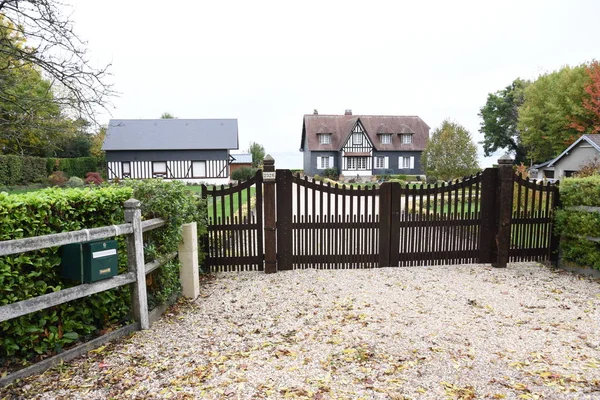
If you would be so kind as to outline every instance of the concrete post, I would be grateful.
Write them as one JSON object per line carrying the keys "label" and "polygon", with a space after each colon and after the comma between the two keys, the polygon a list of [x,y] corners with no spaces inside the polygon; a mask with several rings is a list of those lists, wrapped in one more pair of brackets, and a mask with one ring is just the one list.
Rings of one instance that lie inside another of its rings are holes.
{"label": "concrete post", "polygon": [[513,201],[513,193],[514,189],[513,178],[514,173],[513,168],[513,160],[510,156],[506,155],[498,159],[498,182],[500,191],[498,212],[499,214],[498,225],[496,237],[496,246],[497,252],[491,266],[498,268],[506,268],[509,259],[509,255],[511,231],[511,225]]}
{"label": "concrete post", "polygon": [[134,199],[130,199],[125,202],[125,222],[132,224],[133,233],[127,237],[128,270],[136,275],[136,282],[132,284],[132,311],[134,319],[140,324],[140,329],[144,330],[150,328],[147,300],[146,278],[143,245],[143,233],[141,223],[141,204],[139,200]]}
{"label": "concrete post", "polygon": [[178,252],[181,265],[180,274],[180,280],[182,288],[182,294],[187,298],[194,299],[199,296],[199,275],[198,252],[197,227],[197,222],[182,225],[182,242],[179,246]]}

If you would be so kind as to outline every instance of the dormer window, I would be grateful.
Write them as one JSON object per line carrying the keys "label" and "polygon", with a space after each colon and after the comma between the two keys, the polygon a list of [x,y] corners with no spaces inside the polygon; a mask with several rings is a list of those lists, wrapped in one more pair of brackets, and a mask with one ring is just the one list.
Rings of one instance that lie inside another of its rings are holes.
{"label": "dormer window", "polygon": [[401,140],[402,144],[412,144],[412,134],[402,134],[401,136]]}
{"label": "dormer window", "polygon": [[380,137],[380,143],[383,144],[391,144],[392,140],[392,135],[390,134],[381,134]]}
{"label": "dormer window", "polygon": [[331,135],[329,134],[320,134],[319,137],[319,143],[322,144],[331,144]]}
{"label": "dormer window", "polygon": [[363,134],[361,133],[353,133],[352,136],[352,142],[354,145],[358,145],[362,144],[363,140]]}

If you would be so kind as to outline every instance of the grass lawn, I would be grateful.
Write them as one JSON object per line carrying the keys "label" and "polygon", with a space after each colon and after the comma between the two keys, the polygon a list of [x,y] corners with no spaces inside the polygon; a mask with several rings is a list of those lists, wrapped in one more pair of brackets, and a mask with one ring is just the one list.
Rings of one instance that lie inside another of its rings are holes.
{"label": "grass lawn", "polygon": [[[238,216],[238,210],[240,206],[239,201],[239,196],[237,193],[234,195],[214,198],[210,197],[207,199],[208,215],[210,219],[214,219],[214,211],[216,207],[216,214],[217,220],[231,217],[231,204],[233,208],[234,215]],[[242,214],[244,216],[248,215],[247,204],[247,190],[241,191]],[[252,199],[256,196],[256,187],[250,187],[250,194]],[[223,205],[224,207],[224,214],[223,211]],[[254,203],[253,199],[252,204]]]}

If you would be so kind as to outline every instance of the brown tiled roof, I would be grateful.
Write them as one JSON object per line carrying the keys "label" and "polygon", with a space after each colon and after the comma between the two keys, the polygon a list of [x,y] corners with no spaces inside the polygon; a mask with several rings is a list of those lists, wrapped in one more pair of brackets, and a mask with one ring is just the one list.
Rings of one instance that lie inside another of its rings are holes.
{"label": "brown tiled roof", "polygon": [[[363,115],[320,115],[309,114],[304,115],[301,148],[313,151],[340,151],[358,120],[360,121],[376,150],[383,151],[420,151],[424,150],[429,134],[429,127],[419,116],[385,116]],[[392,133],[392,144],[381,144],[377,134]],[[331,144],[320,144],[318,134],[331,133]],[[400,134],[409,134],[413,134],[412,144],[402,144]]]}

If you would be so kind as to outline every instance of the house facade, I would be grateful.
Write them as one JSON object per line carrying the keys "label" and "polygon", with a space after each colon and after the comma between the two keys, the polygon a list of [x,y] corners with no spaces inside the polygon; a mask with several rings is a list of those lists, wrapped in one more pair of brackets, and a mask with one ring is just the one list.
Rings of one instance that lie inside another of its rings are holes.
{"label": "house facade", "polygon": [[130,120],[110,120],[102,148],[106,153],[108,180],[131,178],[136,179],[160,178],[196,182],[201,181],[212,184],[224,184],[229,182],[231,157],[230,151],[238,148],[238,125],[236,119],[132,119]]}
{"label": "house facade", "polygon": [[587,164],[594,161],[600,160],[600,134],[589,134],[583,135],[572,144],[562,153],[558,157],[540,164],[534,165],[529,170],[530,178],[540,180],[544,179],[553,180],[559,180],[565,177],[571,176]]}
{"label": "house facade", "polygon": [[345,115],[320,115],[316,112],[304,116],[300,151],[303,152],[303,166],[305,174],[310,176],[321,175],[327,168],[337,168],[340,174],[347,176],[364,176],[390,174],[422,175],[421,156],[429,137],[429,126],[418,116],[391,116],[353,115],[351,110],[346,110]]}
{"label": "house facade", "polygon": [[232,162],[231,160],[230,167],[230,172],[232,175],[234,171],[243,168],[252,168],[252,154],[231,154]]}

